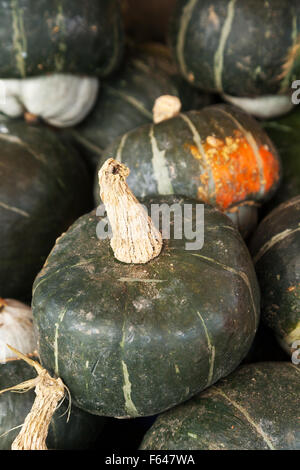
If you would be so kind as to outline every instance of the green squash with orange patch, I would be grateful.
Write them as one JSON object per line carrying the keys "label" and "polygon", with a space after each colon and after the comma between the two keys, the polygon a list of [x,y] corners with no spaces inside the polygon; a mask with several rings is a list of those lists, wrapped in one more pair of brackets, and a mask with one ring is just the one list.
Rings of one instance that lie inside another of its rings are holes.
{"label": "green squash with orange patch", "polygon": [[[202,200],[227,213],[238,226],[243,234],[249,232],[256,223],[257,207],[273,195],[280,181],[281,169],[279,157],[271,141],[259,124],[247,114],[229,105],[215,105],[206,107],[201,110],[182,113],[158,124],[148,124],[127,133],[120,137],[104,151],[99,163],[99,168],[107,157],[113,157],[129,166],[131,170],[128,180],[129,185],[138,197],[155,194],[181,194]],[[99,201],[97,185],[95,191],[97,201]]]}

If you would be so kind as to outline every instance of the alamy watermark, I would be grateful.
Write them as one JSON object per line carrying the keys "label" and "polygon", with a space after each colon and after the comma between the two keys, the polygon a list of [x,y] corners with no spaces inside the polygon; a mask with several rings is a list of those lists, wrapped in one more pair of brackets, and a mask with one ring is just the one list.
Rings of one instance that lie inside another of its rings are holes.
{"label": "alamy watermark", "polygon": [[[143,208],[145,212],[152,220],[155,227],[161,231],[162,237],[164,239],[186,240],[185,245],[185,250],[201,250],[204,244],[204,204],[184,204],[176,203],[169,205],[165,203],[159,204],[150,204],[150,210],[144,205],[139,203]],[[96,232],[98,239],[112,238],[112,230],[108,219],[106,216],[106,209],[103,203],[97,208],[96,215],[102,218],[97,225]],[[135,235],[140,239],[148,235],[149,226],[145,223],[142,230]],[[129,208],[128,218],[135,216],[136,212],[135,204]]]}
{"label": "alamy watermark", "polygon": [[292,102],[294,105],[298,105],[300,102],[300,80],[296,80],[292,82],[292,89],[296,89],[295,90],[292,94],[291,98]]}
{"label": "alamy watermark", "polygon": [[292,363],[295,365],[299,365],[300,363],[300,340],[297,340],[293,342],[292,346],[292,350],[294,350],[291,356]]}

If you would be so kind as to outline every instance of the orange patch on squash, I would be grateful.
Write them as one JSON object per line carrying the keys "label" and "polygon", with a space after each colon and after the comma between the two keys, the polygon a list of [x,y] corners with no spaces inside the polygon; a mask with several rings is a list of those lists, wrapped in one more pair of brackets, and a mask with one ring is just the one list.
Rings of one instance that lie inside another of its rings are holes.
{"label": "orange patch on squash", "polygon": [[[271,153],[267,146],[259,146],[258,151],[260,156],[262,167],[262,174],[260,174],[259,165],[257,158],[253,149],[245,137],[239,131],[235,131],[234,136],[225,138],[225,140],[218,139],[213,136],[208,136],[202,145],[205,153],[205,162],[203,157],[199,152],[198,148],[193,145],[188,146],[194,158],[201,160],[206,170],[202,172],[199,177],[201,184],[198,189],[198,197],[207,202],[211,202],[215,198],[215,202],[221,209],[226,210],[231,206],[252,198],[261,190],[263,185],[266,194],[279,179],[279,163],[275,156]],[[208,186],[209,181],[208,170],[210,170],[216,188],[213,195]]]}
{"label": "orange patch on squash", "polygon": [[202,156],[199,151],[197,147],[194,145],[185,144],[185,148],[186,146],[190,151],[195,159],[200,160],[202,159]]}

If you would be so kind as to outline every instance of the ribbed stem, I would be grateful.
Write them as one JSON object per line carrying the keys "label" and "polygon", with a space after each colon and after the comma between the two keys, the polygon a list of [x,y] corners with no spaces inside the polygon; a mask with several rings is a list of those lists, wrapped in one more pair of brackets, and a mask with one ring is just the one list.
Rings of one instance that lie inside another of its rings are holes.
{"label": "ribbed stem", "polygon": [[143,206],[137,200],[127,185],[126,179],[129,174],[129,168],[113,159],[108,159],[99,171],[99,175],[100,195],[106,209],[108,218],[112,228],[113,236],[111,240],[111,244],[115,257],[120,261],[127,263],[136,263],[134,264],[146,263],[160,254],[162,247],[162,236],[151,220]]}
{"label": "ribbed stem", "polygon": [[35,388],[36,397],[30,412],[26,417],[20,432],[12,444],[11,450],[47,450],[46,440],[50,423],[53,415],[60,401],[64,397],[66,388],[61,379],[54,379],[49,374],[39,363],[31,359],[11,346],[7,346],[18,358],[22,359],[30,365],[35,368],[38,374],[35,378],[0,391],[1,394],[9,391],[23,393]]}
{"label": "ribbed stem", "polygon": [[36,387],[35,388],[36,397],[34,403],[30,412],[27,416],[20,432],[12,444],[11,450],[47,450],[46,441],[49,426],[53,415],[58,405],[59,401],[63,398],[65,393],[64,386],[61,379],[55,379],[51,378],[47,371],[43,370],[39,375]]}

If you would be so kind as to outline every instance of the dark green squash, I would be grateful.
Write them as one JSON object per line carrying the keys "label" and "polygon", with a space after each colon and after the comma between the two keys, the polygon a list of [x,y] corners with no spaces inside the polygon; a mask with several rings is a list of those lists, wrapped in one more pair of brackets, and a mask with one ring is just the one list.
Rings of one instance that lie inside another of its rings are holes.
{"label": "dark green squash", "polygon": [[0,78],[21,78],[50,73],[86,74],[100,77],[105,76],[112,72],[118,64],[121,57],[123,38],[119,5],[116,0],[86,0],[76,1],[68,0],[60,1],[38,0],[12,0],[8,2],[1,2],[0,9],[0,39],[1,43],[0,66]]}
{"label": "dark green squash", "polygon": [[[118,417],[132,417],[152,415],[169,408],[187,399],[235,369],[245,356],[251,345],[259,320],[259,292],[253,266],[244,242],[230,220],[218,210],[204,205],[204,247],[200,250],[185,250],[186,238],[174,240],[174,233],[165,243],[161,253],[146,264],[129,264],[117,261],[110,248],[109,239],[97,239],[96,231],[99,220],[93,212],[82,217],[59,239],[35,281],[33,292],[33,312],[35,325],[39,340],[39,352],[43,365],[62,379],[70,390],[74,402],[78,407],[95,414]],[[177,204],[181,211],[185,203],[193,207],[192,220],[196,222],[196,201],[183,197],[161,196],[143,202],[150,204]],[[115,164],[114,179],[122,166],[112,160]]]}
{"label": "dark green squash", "polygon": [[277,120],[263,122],[264,128],[276,146],[282,162],[282,181],[278,190],[274,197],[267,206],[268,209],[273,208],[285,201],[300,194],[300,159],[299,155],[300,151],[300,135],[299,131],[300,127],[300,114],[298,110],[295,110],[294,112]]}
{"label": "dark green squash", "polygon": [[[212,105],[197,111],[187,112],[155,125],[148,124],[131,131],[115,140],[104,152],[98,163],[98,169],[107,157],[113,157],[129,166],[131,170],[128,180],[129,185],[138,197],[155,194],[181,194],[202,200],[217,207],[228,214],[245,234],[255,226],[257,206],[272,196],[277,188],[280,180],[280,163],[276,150],[267,135],[255,120],[243,112],[229,105]],[[96,182],[95,187],[95,198],[99,203],[99,196]]]}
{"label": "dark green squash", "polygon": [[[70,418],[67,423],[67,411],[68,403],[66,399],[56,412],[52,419],[49,429],[48,437],[46,442],[49,449],[73,450],[87,449],[93,445],[100,433],[104,424],[105,419],[88,414],[72,405]],[[23,424],[25,418],[29,412],[35,399],[35,395],[34,390],[26,393],[15,393],[7,392],[0,396],[0,450],[9,450],[13,441],[19,432],[20,428],[9,431],[17,426]],[[0,390],[23,382],[30,379],[34,378],[36,374],[34,369],[21,360],[15,360],[4,364],[0,364]]]}
{"label": "dark green squash", "polygon": [[255,232],[250,245],[262,294],[262,319],[274,332],[280,343],[287,353],[291,355],[300,346],[300,195],[282,204],[265,217]]}
{"label": "dark green squash", "polygon": [[0,162],[0,282],[2,297],[22,298],[30,298],[32,285],[35,276],[41,268],[57,237],[68,228],[73,221],[90,208],[89,178],[83,162],[71,145],[67,145],[60,140],[58,134],[51,130],[41,126],[37,127],[29,126],[23,122],[18,122],[1,119],[0,126],[1,157]]}
{"label": "dark green squash", "polygon": [[194,107],[201,107],[210,103],[210,96],[199,93],[185,82],[179,74],[175,64],[171,61],[169,49],[161,44],[150,43],[137,48],[132,48],[127,51],[127,56],[124,61],[122,69],[112,77],[102,83],[97,102],[89,116],[78,126],[73,130],[72,134],[82,154],[86,156],[94,169],[98,162],[103,150],[117,138],[130,130],[147,123],[152,122],[153,118],[152,110],[155,101],[159,96],[167,94],[180,97],[184,111]]}
{"label": "dark green squash", "polygon": [[300,374],[300,369],[288,362],[278,363],[267,362],[265,363],[243,366],[211,388],[185,403],[159,416],[154,424],[146,434],[140,447],[143,450],[278,450],[300,450],[299,408]]}
{"label": "dark green squash", "polygon": [[299,40],[300,24],[300,5],[298,1],[292,1],[287,4],[279,0],[271,0],[264,2],[257,0],[240,1],[236,0],[179,0],[173,17],[169,39],[172,46],[174,55],[180,68],[181,72],[188,81],[206,91],[213,91],[241,97],[253,97],[265,95],[289,95],[292,81],[299,78],[300,70]]}

